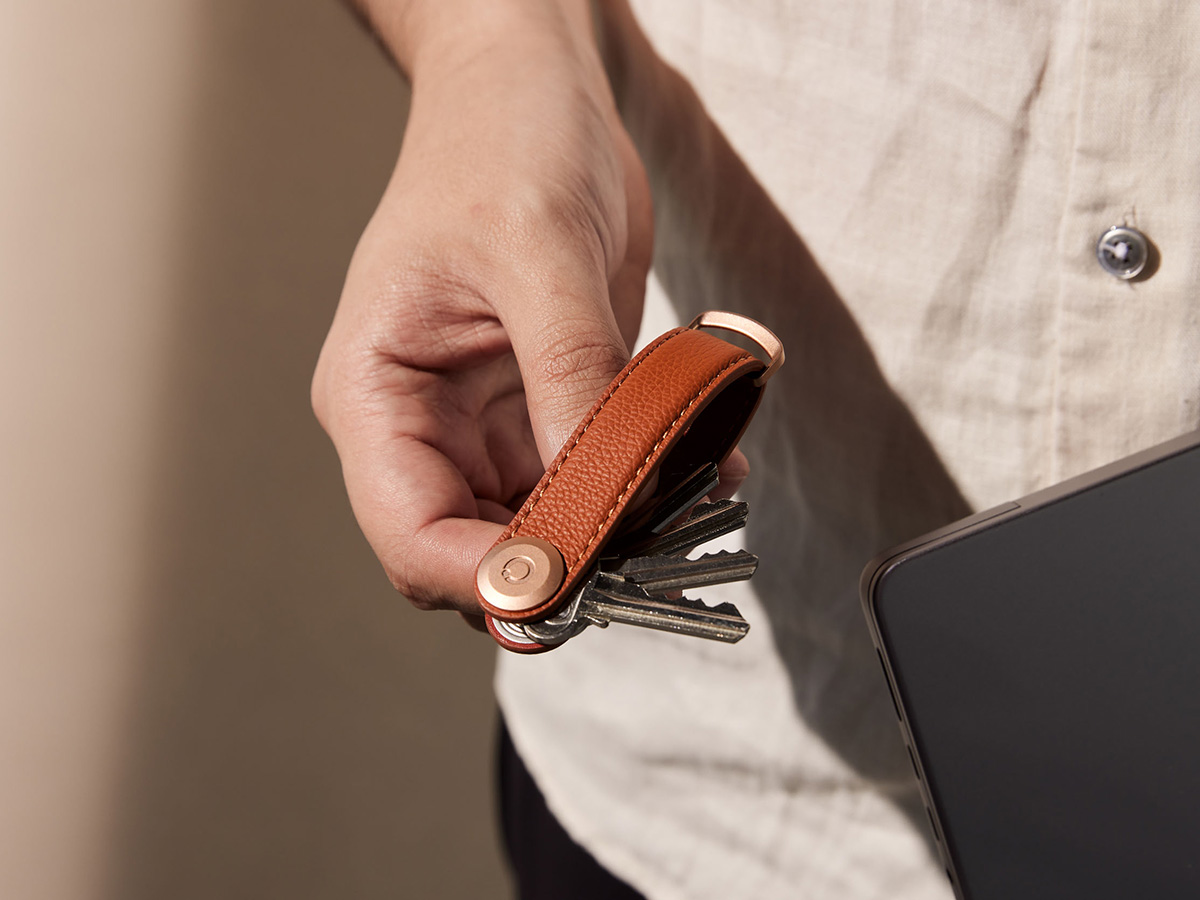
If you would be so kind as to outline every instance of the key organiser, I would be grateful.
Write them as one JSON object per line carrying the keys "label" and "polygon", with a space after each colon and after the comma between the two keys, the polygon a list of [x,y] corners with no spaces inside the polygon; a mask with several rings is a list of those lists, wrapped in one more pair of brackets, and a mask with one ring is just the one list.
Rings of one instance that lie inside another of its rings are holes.
{"label": "key organiser", "polygon": [[[724,460],[734,448],[758,406],[765,383],[784,362],[783,346],[769,330],[751,318],[712,310],[654,340],[619,373],[574,432],[495,545],[485,554],[476,571],[476,593],[492,635],[501,646],[517,652],[540,652],[553,647],[524,636],[524,627],[552,618],[589,583],[607,544],[638,530],[657,501],[677,493],[701,469]],[[752,340],[767,357],[765,361],[715,335],[714,331],[736,332]],[[632,509],[640,490],[653,485],[654,497]]]}

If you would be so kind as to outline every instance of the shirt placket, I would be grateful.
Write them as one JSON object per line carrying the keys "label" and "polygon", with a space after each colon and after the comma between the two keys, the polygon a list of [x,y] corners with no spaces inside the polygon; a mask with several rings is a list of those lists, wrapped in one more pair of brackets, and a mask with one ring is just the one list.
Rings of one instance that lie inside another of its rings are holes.
{"label": "shirt placket", "polygon": [[[1197,354],[1200,338],[1194,293],[1198,278],[1196,242],[1200,220],[1200,76],[1200,11],[1195,5],[1162,0],[1137,4],[1089,3],[1081,64],[1078,111],[1067,198],[1059,238],[1060,282],[1054,340],[1053,413],[1048,427],[1051,480],[1063,479],[1197,427]],[[1140,275],[1126,279],[1138,252],[1137,237],[1145,236],[1148,259]]]}

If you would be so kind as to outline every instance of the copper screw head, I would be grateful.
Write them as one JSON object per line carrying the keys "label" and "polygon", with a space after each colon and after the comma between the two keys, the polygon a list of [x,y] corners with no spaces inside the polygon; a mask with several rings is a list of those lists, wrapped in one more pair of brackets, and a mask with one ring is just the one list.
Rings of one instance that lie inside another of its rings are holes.
{"label": "copper screw head", "polygon": [[535,537],[515,537],[502,542],[488,551],[479,564],[476,574],[477,589],[485,602],[496,609],[518,612],[535,608],[553,597],[562,583],[565,572],[562,556],[551,543]]}

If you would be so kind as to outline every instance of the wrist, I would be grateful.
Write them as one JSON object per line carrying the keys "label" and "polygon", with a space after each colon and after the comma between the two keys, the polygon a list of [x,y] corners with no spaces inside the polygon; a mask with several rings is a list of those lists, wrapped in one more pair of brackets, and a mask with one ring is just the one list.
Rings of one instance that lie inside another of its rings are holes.
{"label": "wrist", "polygon": [[512,48],[527,54],[565,49],[576,54],[597,55],[591,30],[589,0],[350,0],[363,12],[396,62],[409,78],[434,77],[438,71],[468,63],[482,54],[490,55]]}

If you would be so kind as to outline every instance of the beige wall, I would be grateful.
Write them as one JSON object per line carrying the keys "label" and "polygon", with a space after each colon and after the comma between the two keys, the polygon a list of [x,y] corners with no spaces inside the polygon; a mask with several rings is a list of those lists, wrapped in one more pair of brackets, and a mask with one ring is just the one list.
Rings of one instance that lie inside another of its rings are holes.
{"label": "beige wall", "polygon": [[398,79],[335,0],[0,0],[0,721],[0,898],[503,897],[509,893],[498,859],[491,804],[492,646],[449,616],[420,615],[392,594],[353,524],[340,485],[336,458],[308,411],[307,383],[354,242],[386,178],[400,138],[405,98]]}

